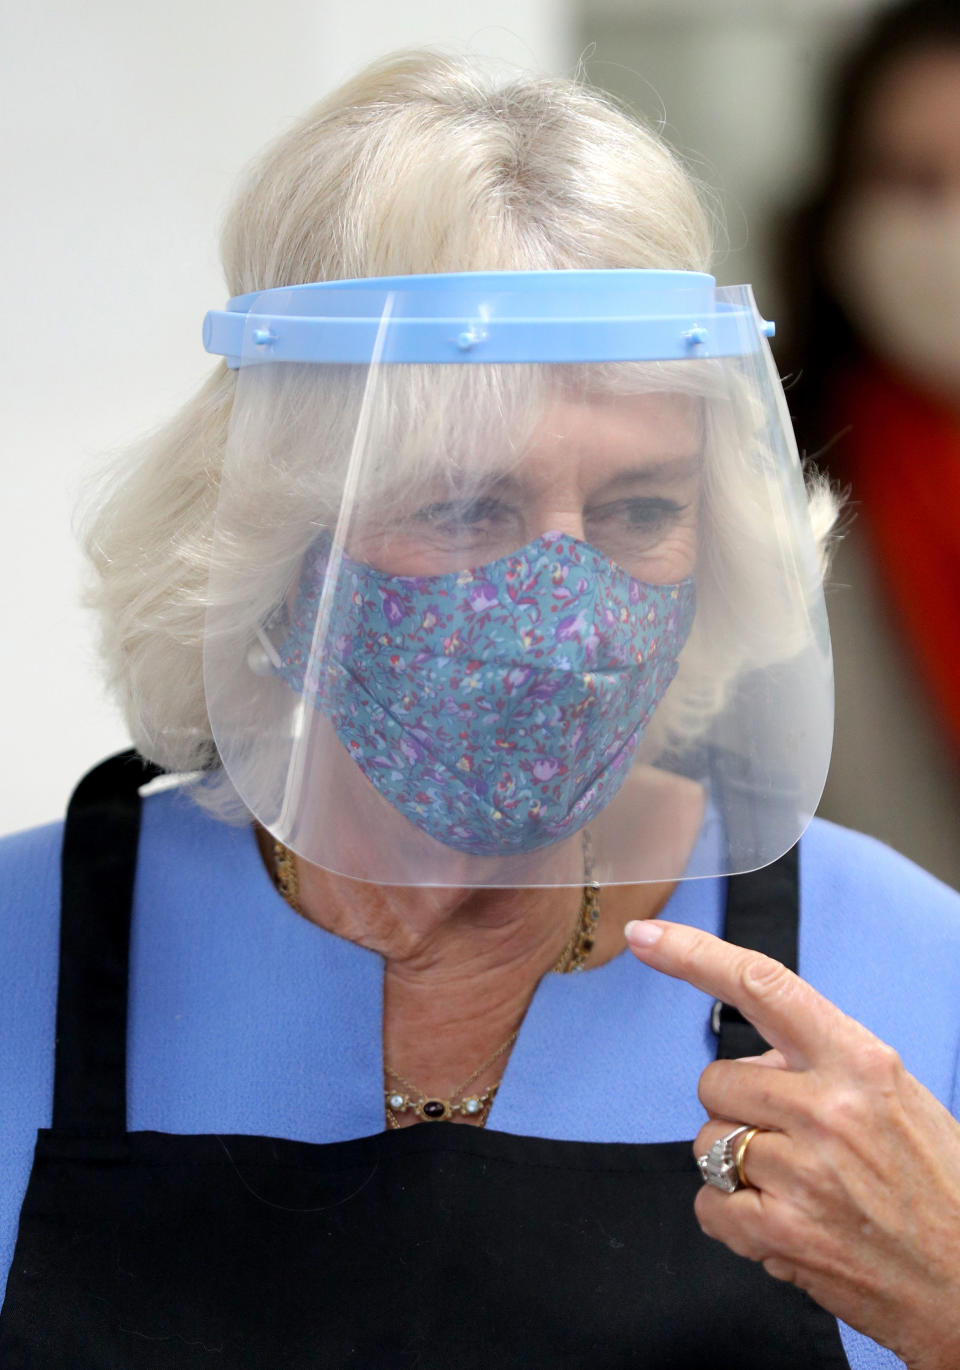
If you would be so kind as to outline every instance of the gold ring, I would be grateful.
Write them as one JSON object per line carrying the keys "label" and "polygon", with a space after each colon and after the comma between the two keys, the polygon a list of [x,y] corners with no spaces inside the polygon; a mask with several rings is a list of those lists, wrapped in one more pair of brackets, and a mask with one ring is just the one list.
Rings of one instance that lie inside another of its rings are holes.
{"label": "gold ring", "polygon": [[734,1162],[737,1175],[742,1186],[755,1188],[745,1175],[744,1168],[745,1155],[749,1144],[761,1129],[754,1127],[747,1130],[740,1140],[735,1152]]}

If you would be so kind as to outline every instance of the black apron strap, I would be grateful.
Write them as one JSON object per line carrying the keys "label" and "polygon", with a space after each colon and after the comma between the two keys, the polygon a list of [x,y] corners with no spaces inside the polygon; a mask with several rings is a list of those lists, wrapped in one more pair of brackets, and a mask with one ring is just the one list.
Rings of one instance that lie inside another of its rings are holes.
{"label": "black apron strap", "polygon": [[[724,938],[729,942],[761,952],[781,962],[795,972],[798,964],[799,907],[799,843],[774,862],[761,870],[728,878]],[[730,1059],[760,1054],[770,1048],[754,1027],[745,1020],[735,1007],[716,1001],[712,1009],[711,1025],[718,1038],[718,1059]]]}
{"label": "black apron strap", "polygon": [[79,784],[68,806],[63,842],[59,979],[57,1009],[53,1123],[54,1131],[99,1135],[122,1135],[126,1129],[126,1035],[129,935],[140,820],[140,788],[162,772],[131,750],[109,758],[90,772]]}

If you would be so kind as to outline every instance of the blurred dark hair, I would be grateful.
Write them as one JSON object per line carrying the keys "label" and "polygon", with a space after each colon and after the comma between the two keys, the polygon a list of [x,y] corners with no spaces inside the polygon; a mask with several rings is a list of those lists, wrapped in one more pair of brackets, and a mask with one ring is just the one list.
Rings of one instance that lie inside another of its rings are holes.
{"label": "blurred dark hair", "polygon": [[[782,289],[783,345],[777,350],[778,362],[785,379],[801,452],[814,455],[832,438],[825,403],[832,376],[862,350],[856,330],[832,292],[824,260],[825,231],[829,218],[857,177],[862,113],[880,82],[893,68],[919,53],[960,47],[960,0],[907,0],[879,11],[855,45],[842,56],[829,82],[823,112],[825,152],[820,180],[809,198],[786,217],[780,232],[777,267]],[[821,455],[821,462],[842,476],[842,451]]]}

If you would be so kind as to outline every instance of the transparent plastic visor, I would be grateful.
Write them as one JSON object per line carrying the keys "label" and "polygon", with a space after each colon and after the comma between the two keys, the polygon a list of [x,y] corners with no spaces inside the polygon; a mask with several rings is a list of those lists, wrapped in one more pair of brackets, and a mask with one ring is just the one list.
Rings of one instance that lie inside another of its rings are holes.
{"label": "transparent plastic visor", "polygon": [[[426,362],[401,360],[409,343],[398,337],[417,305],[390,291],[361,361],[270,361],[263,356],[262,316],[253,308],[246,345],[256,362],[239,370],[212,557],[204,666],[209,718],[226,772],[255,818],[304,860],[349,877],[393,885],[504,887],[577,885],[583,881],[585,837],[601,884],[725,875],[766,865],[794,843],[814,812],[826,772],[832,728],[832,679],[817,547],[779,383],[748,291],[716,293],[726,311],[725,353],[639,360]],[[491,297],[487,317],[518,313]],[[270,292],[271,319],[283,318],[277,292]]]}

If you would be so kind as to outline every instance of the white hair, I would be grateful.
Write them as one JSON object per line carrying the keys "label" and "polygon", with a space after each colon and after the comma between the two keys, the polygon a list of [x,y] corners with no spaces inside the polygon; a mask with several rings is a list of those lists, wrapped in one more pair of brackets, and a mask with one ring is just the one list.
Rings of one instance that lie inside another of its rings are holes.
{"label": "white hair", "polygon": [[[691,178],[665,144],[605,96],[574,80],[525,78],[498,85],[476,62],[413,51],[373,65],[315,107],[254,163],[224,224],[222,251],[230,295],[311,281],[470,270],[649,268],[702,271],[710,269],[711,225]],[[90,598],[102,614],[104,655],[135,743],[144,755],[171,770],[215,773],[197,797],[225,818],[242,812],[218,761],[203,694],[202,651],[218,494],[238,375],[221,363],[197,395],[94,495],[84,543],[97,574]],[[232,565],[236,612],[251,635],[286,588],[303,552],[335,510],[343,473],[336,461],[313,464],[309,491],[286,462],[281,443],[258,443],[259,464],[232,491],[230,546],[218,545],[219,571]],[[415,402],[419,383],[408,374],[402,388],[413,410],[442,424],[485,384],[500,387],[498,411],[506,415],[525,368],[450,367],[444,404],[434,384],[427,409]],[[684,696],[683,675],[703,683],[705,653],[723,654],[722,625],[715,619],[711,640],[698,642],[696,625],[669,698],[676,716],[715,711],[735,662],[713,671],[712,699]],[[810,488],[810,511],[822,555],[837,512],[825,483]],[[727,417],[735,430],[715,440],[727,448],[743,440],[746,405],[735,405]],[[746,574],[759,574],[763,536],[734,558]],[[732,500],[729,488],[716,491],[712,512],[720,531]],[[304,414],[292,379],[286,412],[293,428]],[[665,709],[657,731],[665,737],[671,725]],[[416,462],[412,452],[403,470],[412,478]],[[729,537],[743,539],[741,516]]]}

